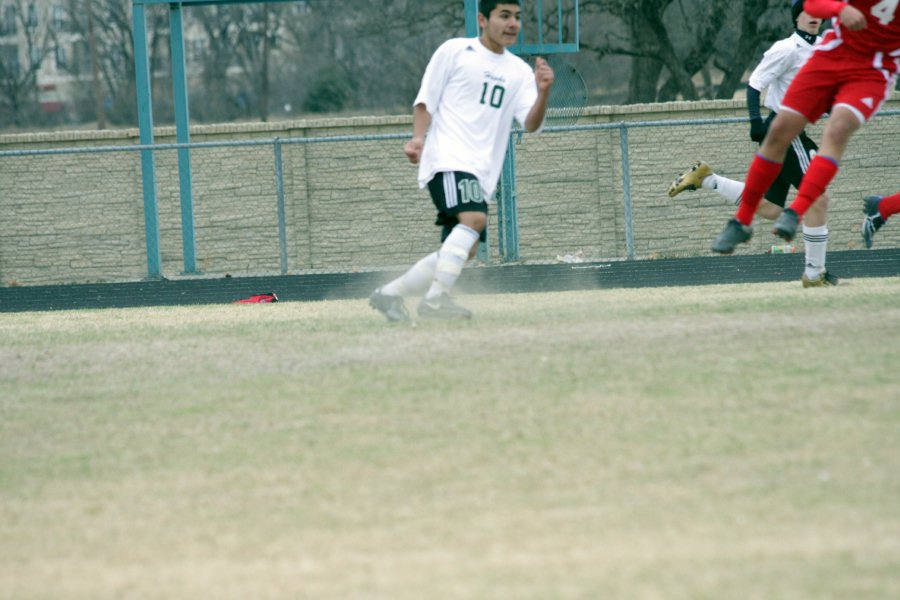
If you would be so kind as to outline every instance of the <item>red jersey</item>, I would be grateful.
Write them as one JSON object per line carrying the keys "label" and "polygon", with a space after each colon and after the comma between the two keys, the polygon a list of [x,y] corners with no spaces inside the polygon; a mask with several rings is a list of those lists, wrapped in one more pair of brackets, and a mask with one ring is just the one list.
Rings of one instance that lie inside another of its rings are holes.
{"label": "red jersey", "polygon": [[[804,9],[809,15],[822,18],[834,18],[833,29],[825,32],[820,46],[820,50],[828,50],[841,46],[856,54],[874,55],[880,53],[894,57],[900,56],[900,1],[896,0],[805,0]],[[852,31],[841,26],[839,12],[848,4],[861,11],[866,16],[867,26],[860,30]]]}

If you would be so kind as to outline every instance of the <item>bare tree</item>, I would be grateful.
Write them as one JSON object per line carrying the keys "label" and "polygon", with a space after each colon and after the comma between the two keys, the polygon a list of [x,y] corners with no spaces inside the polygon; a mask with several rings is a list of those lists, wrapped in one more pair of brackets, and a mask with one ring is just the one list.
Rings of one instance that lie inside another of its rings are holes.
{"label": "bare tree", "polygon": [[725,74],[717,89],[716,98],[731,98],[741,83],[742,75],[758,61],[760,49],[787,35],[790,30],[790,20],[782,2],[773,2],[769,0],[744,0],[740,17],[737,21],[740,25],[740,32],[736,43],[727,45],[713,60],[715,66]]}
{"label": "bare tree", "polygon": [[7,23],[6,27],[19,33],[24,41],[24,46],[10,45],[0,55],[0,105],[7,116],[8,123],[18,127],[26,124],[33,120],[40,111],[37,76],[43,61],[53,46],[53,30],[45,25],[49,22],[48,7],[39,8],[33,3],[26,5],[24,0],[14,0],[15,23]]}
{"label": "bare tree", "polygon": [[[270,119],[274,111],[343,112],[405,112],[414,98],[426,64],[434,49],[447,38],[465,34],[464,0],[381,0],[372,4],[351,0],[299,0],[287,3],[222,3],[191,7],[185,14],[191,114],[194,121],[229,121],[242,118]],[[611,102],[639,103],[674,99],[731,98],[740,88],[743,78],[767,44],[790,31],[788,0],[575,0],[581,8],[581,52],[568,58],[582,70],[595,97]],[[129,0],[60,0],[66,3],[73,35],[78,36],[83,59],[93,38],[95,59],[90,71],[95,83],[89,83],[87,60],[73,61],[67,68],[82,79],[81,117],[102,119],[104,113],[112,123],[133,124],[136,120],[133,35]],[[27,106],[37,107],[37,68],[53,45],[53,32],[29,29],[28,51],[0,55],[0,102],[4,116],[21,123]],[[147,5],[155,120],[160,124],[172,117],[171,79],[168,75],[168,6]],[[565,2],[561,22],[545,1],[544,37],[551,40],[559,30],[565,39],[572,39],[572,2]],[[18,6],[19,27],[27,28],[26,0],[10,0]],[[523,3],[527,27],[533,27],[534,0]]]}
{"label": "bare tree", "polygon": [[273,50],[279,45],[279,39],[277,33],[281,28],[283,20],[283,6],[262,3],[248,5],[244,10],[231,13],[240,19],[234,23],[233,32],[235,53],[234,58],[239,68],[238,77],[243,81],[245,90],[259,90],[255,95],[257,114],[262,122],[268,121],[270,106],[270,64]]}
{"label": "bare tree", "polygon": [[[406,111],[413,100],[424,68],[434,49],[445,39],[464,34],[465,17],[462,0],[387,0],[362,6],[358,1],[334,0],[328,3],[310,2],[302,18],[287,19],[285,23],[286,46],[280,47],[289,59],[284,61],[285,82],[300,104],[324,110],[345,110]],[[322,101],[329,92],[343,94],[343,106],[331,105]]]}
{"label": "bare tree", "polygon": [[[92,38],[97,59],[91,70],[96,70],[97,83],[90,86],[91,112],[100,121],[102,112],[112,123],[133,125],[136,121],[136,101],[134,59],[134,47],[130,3],[125,0],[67,0],[66,8],[72,32],[88,45]],[[168,34],[167,6],[148,5],[147,20],[151,72],[158,73],[168,66],[164,59],[168,56],[167,48]],[[153,77],[154,104],[165,109],[156,113],[164,119],[172,114],[171,101],[167,97],[164,79]],[[85,75],[78,61],[74,61],[67,69],[74,75]],[[102,107],[98,106],[97,95],[101,97]]]}
{"label": "bare tree", "polygon": [[[788,31],[790,20],[786,2],[780,0],[581,0],[586,19],[582,27],[583,48],[601,58],[618,55],[631,57],[631,77],[627,103],[669,100],[678,97],[690,100],[706,97],[728,98],[733,95],[747,69],[758,56],[758,48]],[[616,23],[611,27],[598,28],[600,35],[591,35],[591,23],[610,18]],[[723,72],[720,83],[713,86],[709,71],[712,67]],[[704,75],[699,86],[693,79],[698,74]]]}
{"label": "bare tree", "polygon": [[285,7],[260,3],[241,5],[217,5],[198,8],[190,17],[202,28],[207,44],[197,56],[200,68],[200,89],[196,91],[202,97],[204,109],[195,115],[201,120],[227,120],[255,113],[263,121],[268,120],[270,108],[271,63],[273,51],[279,44],[278,33],[281,27]]}
{"label": "bare tree", "polygon": [[201,6],[187,14],[191,22],[198,23],[204,34],[205,44],[196,54],[200,72],[200,110],[192,110],[192,116],[199,120],[230,120],[238,116],[237,106],[228,79],[228,69],[233,61],[233,45],[230,33],[235,18],[230,14],[239,7],[232,5]]}

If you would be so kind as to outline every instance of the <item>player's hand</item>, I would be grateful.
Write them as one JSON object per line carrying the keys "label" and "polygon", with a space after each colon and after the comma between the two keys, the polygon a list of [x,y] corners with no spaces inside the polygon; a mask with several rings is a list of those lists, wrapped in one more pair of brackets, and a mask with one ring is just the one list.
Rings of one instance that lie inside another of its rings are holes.
{"label": "player's hand", "polygon": [[858,9],[848,4],[843,7],[839,13],[839,18],[841,25],[845,27],[849,30],[856,31],[866,28],[867,23],[865,15]]}
{"label": "player's hand", "polygon": [[767,132],[767,128],[764,122],[761,118],[755,118],[750,120],[750,137],[752,141],[760,143],[764,140]]}
{"label": "player's hand", "polygon": [[404,147],[404,152],[409,160],[413,164],[418,164],[421,156],[424,145],[424,139],[415,137],[407,141]]}
{"label": "player's hand", "polygon": [[548,92],[554,81],[555,75],[552,69],[545,59],[538,57],[535,62],[534,72],[536,84],[539,92]]}

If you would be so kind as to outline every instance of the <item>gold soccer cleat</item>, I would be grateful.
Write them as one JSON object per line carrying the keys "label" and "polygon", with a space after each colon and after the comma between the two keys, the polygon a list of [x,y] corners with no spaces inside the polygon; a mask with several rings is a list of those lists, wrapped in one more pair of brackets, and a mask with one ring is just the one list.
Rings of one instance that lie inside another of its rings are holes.
{"label": "gold soccer cleat", "polygon": [[684,190],[694,191],[700,188],[704,179],[712,174],[712,169],[706,162],[700,161],[687,171],[681,175],[669,186],[668,193],[669,197],[674,197]]}
{"label": "gold soccer cleat", "polygon": [[839,279],[831,274],[827,271],[824,271],[818,278],[810,279],[804,274],[801,279],[803,288],[820,287],[829,287],[838,285]]}

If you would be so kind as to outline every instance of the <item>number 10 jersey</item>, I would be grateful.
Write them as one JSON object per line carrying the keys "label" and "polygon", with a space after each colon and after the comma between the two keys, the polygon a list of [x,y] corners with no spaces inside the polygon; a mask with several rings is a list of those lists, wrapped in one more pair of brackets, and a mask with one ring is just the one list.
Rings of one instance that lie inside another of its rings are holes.
{"label": "number 10 jersey", "polygon": [[533,70],[525,61],[506,50],[501,54],[491,52],[476,38],[454,38],[443,43],[432,56],[427,67],[414,105],[424,104],[432,119],[419,165],[418,182],[423,189],[437,172],[452,171],[468,172],[476,176],[488,200],[492,198],[500,175],[514,118],[522,125],[537,98],[537,89]]}

